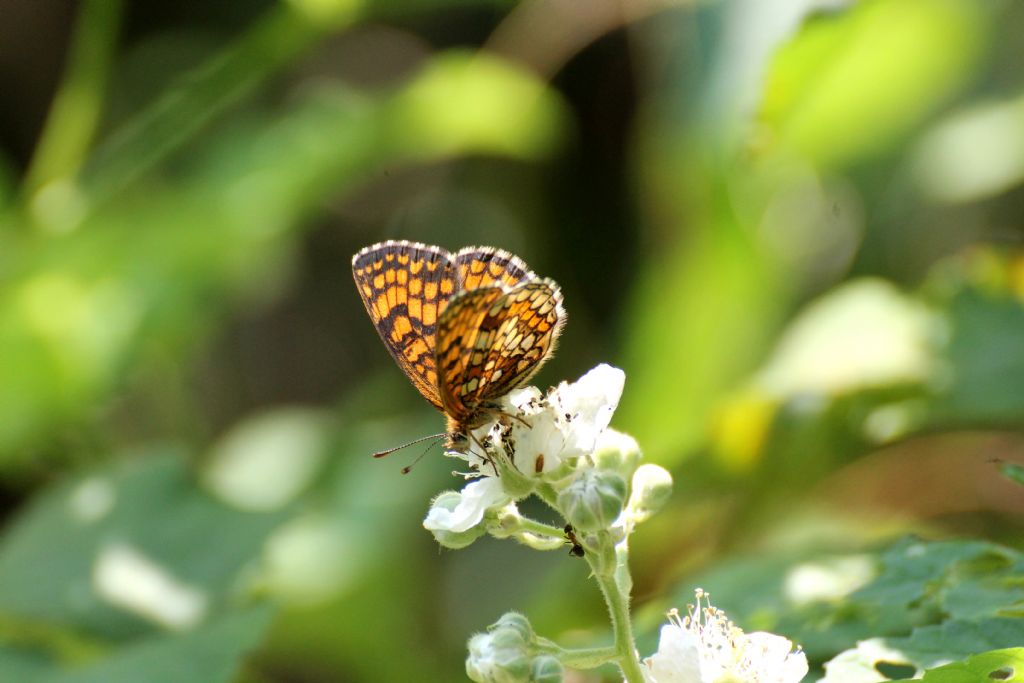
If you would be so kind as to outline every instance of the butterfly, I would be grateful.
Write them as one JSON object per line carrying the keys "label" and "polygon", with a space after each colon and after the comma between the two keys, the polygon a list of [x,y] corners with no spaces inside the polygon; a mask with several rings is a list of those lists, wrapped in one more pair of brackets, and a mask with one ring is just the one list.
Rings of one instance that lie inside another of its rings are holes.
{"label": "butterfly", "polygon": [[500,399],[529,380],[553,353],[566,316],[559,287],[553,280],[537,277],[522,260],[508,252],[490,247],[467,247],[453,254],[440,247],[404,241],[387,241],[362,249],[352,259],[353,276],[359,293],[374,326],[389,352],[420,394],[446,416],[447,448],[465,450],[472,431],[500,415]]}

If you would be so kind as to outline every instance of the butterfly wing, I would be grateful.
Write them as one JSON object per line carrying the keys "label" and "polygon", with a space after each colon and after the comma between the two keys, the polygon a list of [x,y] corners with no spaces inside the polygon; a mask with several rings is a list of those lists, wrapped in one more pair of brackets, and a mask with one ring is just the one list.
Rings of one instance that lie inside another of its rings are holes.
{"label": "butterfly wing", "polygon": [[440,410],[444,409],[439,389],[435,355],[435,342],[438,320],[456,289],[456,274],[453,259],[448,252],[438,247],[402,241],[388,241],[365,248],[353,256],[352,269],[359,294],[378,333],[391,355],[423,397]]}
{"label": "butterfly wing", "polygon": [[489,286],[461,292],[451,300],[439,322],[436,335],[437,342],[436,355],[438,366],[439,388],[444,411],[456,422],[464,423],[472,416],[473,408],[462,400],[472,383],[471,372],[479,376],[482,366],[473,371],[468,365],[472,358],[468,353],[478,341],[482,324],[492,308],[505,297],[506,291],[499,286]]}
{"label": "butterfly wing", "polygon": [[552,354],[565,317],[560,290],[552,280],[529,280],[510,289],[486,287],[461,293],[453,298],[439,323],[437,331],[440,387],[442,401],[448,413],[465,423],[483,403],[495,400],[529,380]]}
{"label": "butterfly wing", "polygon": [[523,261],[509,252],[491,247],[468,247],[459,251],[454,257],[456,277],[459,290],[469,290],[496,284],[511,287],[527,280],[535,279],[535,275]]}

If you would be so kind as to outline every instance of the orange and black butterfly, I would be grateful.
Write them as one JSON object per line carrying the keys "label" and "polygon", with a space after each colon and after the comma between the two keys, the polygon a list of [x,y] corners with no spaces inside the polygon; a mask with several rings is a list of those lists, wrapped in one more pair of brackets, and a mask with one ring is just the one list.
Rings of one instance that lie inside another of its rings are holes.
{"label": "orange and black butterfly", "polygon": [[565,318],[560,290],[554,280],[538,278],[519,257],[491,247],[468,247],[452,254],[439,247],[403,241],[387,241],[365,248],[353,256],[353,274],[359,294],[376,329],[388,350],[422,396],[447,416],[448,447],[464,448],[470,431],[487,423],[496,413],[501,398],[530,379],[552,354]]}

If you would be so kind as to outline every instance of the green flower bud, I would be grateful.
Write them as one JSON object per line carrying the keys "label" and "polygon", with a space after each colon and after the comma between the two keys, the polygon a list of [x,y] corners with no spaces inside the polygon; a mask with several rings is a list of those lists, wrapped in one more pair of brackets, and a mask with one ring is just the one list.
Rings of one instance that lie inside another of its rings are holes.
{"label": "green flower bud", "polygon": [[[466,547],[471,544],[486,532],[486,527],[482,524],[478,524],[464,531],[455,531],[448,529],[427,527],[438,543],[444,547],[455,550]],[[434,500],[431,507],[436,508],[450,512],[454,511],[462,499],[462,494],[454,491],[445,491],[438,495]]]}
{"label": "green flower bud", "polygon": [[540,655],[534,660],[532,670],[531,683],[562,683],[564,679],[564,668],[560,661],[555,657],[551,655]]}
{"label": "green flower bud", "polygon": [[616,471],[626,479],[630,478],[636,468],[641,456],[641,451],[639,445],[633,437],[609,428],[601,434],[592,457],[598,469]]}
{"label": "green flower bud", "polygon": [[534,639],[534,633],[531,624],[526,616],[517,612],[508,612],[501,617],[498,621],[489,628],[490,631],[495,632],[504,629],[510,629],[516,632],[524,642],[529,643]]}
{"label": "green flower bud", "polygon": [[489,633],[475,635],[470,640],[468,646],[469,653],[466,662],[466,673],[470,679],[479,683],[528,683],[530,679],[532,659],[529,653],[528,643],[515,627],[496,629]]}
{"label": "green flower bud", "polygon": [[575,480],[558,494],[557,503],[567,520],[579,532],[591,532],[609,528],[621,512],[626,496],[626,484],[624,479],[616,472],[597,470],[581,470]]}
{"label": "green flower bud", "polygon": [[663,507],[670,498],[673,486],[672,477],[666,469],[654,464],[644,464],[637,469],[632,480],[632,493],[629,506],[633,513],[633,520],[638,523],[644,521]]}

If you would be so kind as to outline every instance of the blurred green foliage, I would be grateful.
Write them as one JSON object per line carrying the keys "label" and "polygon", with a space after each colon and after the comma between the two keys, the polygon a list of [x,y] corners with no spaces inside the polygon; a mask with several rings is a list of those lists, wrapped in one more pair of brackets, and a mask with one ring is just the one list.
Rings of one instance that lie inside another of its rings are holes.
{"label": "blurred green foliage", "polygon": [[[613,425],[636,436],[648,458],[672,468],[678,487],[672,504],[635,538],[633,556],[644,653],[651,651],[664,609],[683,606],[698,583],[746,630],[770,629],[801,641],[816,665],[873,637],[915,669],[964,660],[925,675],[931,681],[1019,666],[1019,649],[975,655],[1023,643],[1020,468],[1024,462],[1024,114],[1019,54],[1024,47],[1024,6],[1007,0],[718,1],[638,4],[635,14],[607,14],[597,2],[567,21],[554,3],[293,1],[243,0],[165,14],[143,4],[86,0],[46,36],[69,47],[43,110],[12,96],[0,160],[0,468],[8,520],[0,544],[0,679],[37,683],[92,681],[447,681],[461,678],[465,639],[511,608],[525,611],[538,630],[571,647],[607,644],[606,614],[581,562],[486,541],[456,553],[440,553],[419,525],[431,495],[457,482],[433,456],[402,478],[397,464],[367,454],[437,430],[441,419],[418,401],[378,344],[348,279],[348,257],[363,245],[392,237],[457,247],[478,242],[511,249],[564,287],[570,319],[560,352],[541,379],[554,384],[605,360],[627,370],[626,393]],[[23,80],[45,83],[43,47],[21,40]],[[854,667],[878,664],[866,645],[849,656]],[[43,2],[19,18],[48,17]],[[17,132],[18,115],[40,133]]]}

